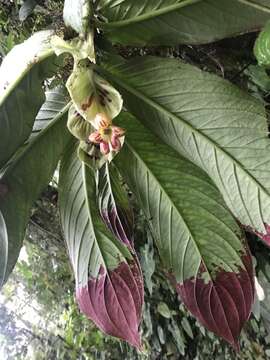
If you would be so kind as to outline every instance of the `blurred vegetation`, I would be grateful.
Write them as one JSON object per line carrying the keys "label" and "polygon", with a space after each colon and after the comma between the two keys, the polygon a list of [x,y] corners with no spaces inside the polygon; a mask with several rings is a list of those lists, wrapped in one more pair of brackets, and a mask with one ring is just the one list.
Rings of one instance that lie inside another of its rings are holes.
{"label": "blurred vegetation", "polygon": [[[33,209],[31,219],[27,231],[24,250],[27,256],[19,262],[3,291],[0,306],[0,346],[6,359],[10,360],[23,359],[63,359],[72,360],[80,359],[145,360],[168,359],[204,360],[211,359],[224,360],[228,359],[259,360],[270,358],[270,251],[260,242],[251,241],[253,254],[257,257],[257,272],[259,279],[265,290],[266,298],[260,307],[256,302],[254,314],[242,333],[241,340],[241,353],[237,354],[225,343],[199,325],[180,302],[165,276],[150,234],[141,213],[136,213],[135,242],[142,266],[145,282],[145,302],[142,326],[143,352],[139,353],[126,344],[105,335],[100,331],[78,311],[74,295],[74,281],[60,228],[57,207],[57,190],[49,186]],[[182,46],[174,48],[116,48],[125,57],[140,56],[148,54],[170,57],[177,57],[228,79],[248,91],[268,106],[270,91],[269,77],[255,62],[252,52],[255,34],[204,46]],[[0,17],[0,60],[15,45],[31,35],[35,31],[56,26],[62,22],[62,0],[26,1],[13,1],[1,0]]]}

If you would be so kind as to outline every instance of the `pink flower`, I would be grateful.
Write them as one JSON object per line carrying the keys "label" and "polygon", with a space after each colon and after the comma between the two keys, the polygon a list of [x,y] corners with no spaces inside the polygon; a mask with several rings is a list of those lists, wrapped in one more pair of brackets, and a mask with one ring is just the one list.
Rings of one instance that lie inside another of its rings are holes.
{"label": "pink flower", "polygon": [[95,126],[97,130],[90,134],[89,138],[88,138],[90,142],[92,142],[96,144],[100,144],[100,150],[102,154],[106,155],[112,151],[117,152],[121,149],[122,145],[120,138],[124,135],[125,131],[122,128],[112,125],[112,121],[104,114],[100,113],[95,116]]}

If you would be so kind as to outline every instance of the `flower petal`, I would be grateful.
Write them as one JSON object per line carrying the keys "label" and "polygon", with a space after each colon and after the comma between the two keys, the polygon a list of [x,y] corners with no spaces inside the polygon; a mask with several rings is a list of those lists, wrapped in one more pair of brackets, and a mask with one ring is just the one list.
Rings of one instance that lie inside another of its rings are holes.
{"label": "flower petal", "polygon": [[100,143],[100,150],[102,154],[107,155],[110,151],[109,144],[103,141]]}
{"label": "flower petal", "polygon": [[90,134],[88,139],[90,140],[88,141],[98,144],[102,142],[102,140],[101,136],[98,131],[96,131]]}
{"label": "flower petal", "polygon": [[113,150],[115,151],[119,151],[121,148],[121,143],[118,137],[118,136],[113,135],[111,141],[111,145]]}

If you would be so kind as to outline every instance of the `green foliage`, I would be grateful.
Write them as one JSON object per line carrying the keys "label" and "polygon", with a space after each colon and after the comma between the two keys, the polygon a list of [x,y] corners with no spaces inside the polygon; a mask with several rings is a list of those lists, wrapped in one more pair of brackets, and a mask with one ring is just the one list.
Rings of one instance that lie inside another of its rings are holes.
{"label": "green foliage", "polygon": [[[257,9],[250,6],[243,5],[240,1],[230,0],[223,1],[209,0],[168,0],[157,3],[155,0],[137,0],[136,2],[132,0],[124,0],[120,2],[113,0],[101,0],[97,2],[97,10],[107,21],[98,24],[107,32],[107,37],[114,42],[129,45],[142,46],[165,45],[175,45],[180,43],[191,44],[201,44],[211,42],[238,34],[249,29],[257,28],[264,24],[269,18],[269,8],[261,8]],[[240,14],[236,18],[235,14]]]}
{"label": "green foliage", "polygon": [[[235,40],[237,44],[249,38],[249,51],[237,50],[218,59],[208,51],[220,45],[201,45],[262,27],[269,20],[270,9],[266,0],[231,0],[224,2],[211,0],[121,1],[111,0],[41,1],[27,0],[11,3],[7,0],[0,11],[1,53],[5,57],[0,69],[0,284],[5,283],[9,275],[11,280],[3,289],[7,306],[3,306],[1,328],[8,336],[0,339],[9,357],[48,359],[196,359],[263,359],[269,352],[269,254],[255,236],[248,238],[256,264],[252,260],[242,227],[260,236],[266,244],[270,243],[269,143],[266,105],[269,91],[268,64],[269,24],[258,37],[254,51],[259,63],[255,64],[250,49],[255,39],[252,35]],[[23,302],[26,309],[32,308],[37,314],[38,325],[29,323],[17,307],[15,297],[22,298],[27,291],[31,297]],[[36,200],[52,179],[56,189],[48,203]],[[177,49],[126,48],[121,46],[179,45],[184,44]],[[12,273],[26,236],[28,259],[19,261]],[[243,352],[240,356],[215,336],[220,336],[238,350],[238,339]],[[60,215],[65,241],[62,236],[56,211],[57,190],[59,194]],[[255,271],[267,297],[259,303],[262,292],[256,278]],[[127,343],[105,336],[101,331],[127,341]],[[68,79],[66,85],[71,101],[61,85]],[[66,244],[71,265],[67,261],[64,244]],[[124,59],[135,54],[144,55],[134,59]],[[32,35],[41,28],[52,28]],[[136,213],[134,226],[132,210]],[[77,302],[84,315],[78,312]],[[249,318],[253,306],[254,317]],[[160,56],[143,56],[148,53]]]}

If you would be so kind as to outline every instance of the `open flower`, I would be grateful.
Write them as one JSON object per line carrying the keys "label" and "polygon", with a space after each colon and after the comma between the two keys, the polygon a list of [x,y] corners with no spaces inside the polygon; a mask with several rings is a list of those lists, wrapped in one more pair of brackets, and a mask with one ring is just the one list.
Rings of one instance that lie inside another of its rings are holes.
{"label": "open flower", "polygon": [[100,145],[100,150],[102,154],[106,155],[113,151],[118,152],[121,148],[123,143],[120,138],[124,136],[125,131],[122,128],[112,125],[112,121],[103,113],[98,113],[95,118],[94,125],[97,130],[90,134],[89,141]]}

